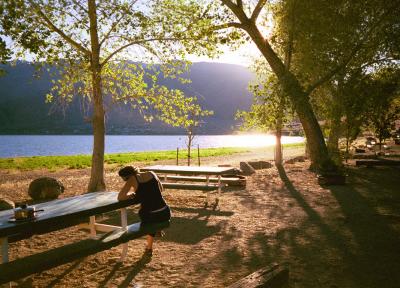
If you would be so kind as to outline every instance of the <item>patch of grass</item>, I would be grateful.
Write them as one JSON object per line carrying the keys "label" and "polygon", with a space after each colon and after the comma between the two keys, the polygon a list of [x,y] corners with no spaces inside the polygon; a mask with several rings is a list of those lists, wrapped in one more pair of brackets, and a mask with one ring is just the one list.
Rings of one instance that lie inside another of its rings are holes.
{"label": "patch of grass", "polygon": [[[70,156],[39,156],[27,157],[5,158],[0,158],[0,169],[11,170],[23,170],[46,169],[52,170],[64,168],[73,169],[79,169],[86,168],[91,166],[91,155],[74,155]],[[147,162],[161,160],[167,160],[176,159],[176,151],[153,151],[149,152],[122,153],[114,154],[105,154],[105,164],[116,164],[121,165],[133,162]],[[201,157],[220,156],[238,153],[248,152],[249,150],[245,148],[211,148],[209,149],[201,149],[200,153]],[[187,150],[179,150],[179,159],[187,159]],[[193,150],[192,157],[197,157],[197,150]]]}
{"label": "patch of grass", "polygon": [[[51,170],[64,169],[81,169],[91,167],[91,155],[73,155],[71,156],[39,156],[27,157],[5,158],[0,158],[0,169],[7,170],[24,170],[47,169]],[[123,165],[128,163],[137,162],[150,162],[160,160],[171,160],[176,159],[176,150],[172,150],[168,151],[154,151],[142,152],[126,153],[106,154],[103,161],[107,164]],[[229,155],[237,153],[243,153],[258,150],[263,151],[273,149],[273,145],[269,147],[257,148],[209,148],[200,150],[200,157],[212,157]],[[304,143],[295,143],[293,144],[285,144],[284,147],[289,148],[303,147]],[[179,150],[179,160],[187,159],[187,150]],[[192,159],[197,158],[197,149],[193,149],[191,155]]]}

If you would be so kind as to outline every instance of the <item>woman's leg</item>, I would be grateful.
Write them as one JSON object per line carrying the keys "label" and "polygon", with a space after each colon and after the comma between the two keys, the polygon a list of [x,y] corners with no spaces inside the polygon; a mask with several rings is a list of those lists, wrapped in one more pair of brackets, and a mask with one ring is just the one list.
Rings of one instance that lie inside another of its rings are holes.
{"label": "woman's leg", "polygon": [[154,238],[152,235],[147,235],[147,243],[146,250],[152,250]]}

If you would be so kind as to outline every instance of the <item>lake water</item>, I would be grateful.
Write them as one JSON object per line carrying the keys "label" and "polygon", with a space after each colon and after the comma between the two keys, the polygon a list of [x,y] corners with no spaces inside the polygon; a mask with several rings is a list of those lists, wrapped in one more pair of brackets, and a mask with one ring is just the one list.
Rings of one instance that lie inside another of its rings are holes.
{"label": "lake water", "polygon": [[[66,155],[88,154],[92,154],[93,140],[92,135],[0,135],[0,158],[24,156]],[[177,148],[185,148],[187,139],[185,135],[106,135],[106,153],[116,153],[146,151],[175,150]],[[261,147],[274,145],[276,138],[272,135],[200,135],[195,137],[194,142],[194,148],[198,145],[202,148],[233,147]],[[304,141],[304,137],[282,136],[282,143],[299,143]]]}

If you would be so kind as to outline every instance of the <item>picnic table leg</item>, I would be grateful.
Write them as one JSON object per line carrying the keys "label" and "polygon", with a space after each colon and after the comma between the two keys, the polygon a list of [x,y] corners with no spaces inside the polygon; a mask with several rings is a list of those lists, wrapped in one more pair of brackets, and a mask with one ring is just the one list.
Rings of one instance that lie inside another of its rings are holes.
{"label": "picnic table leg", "polygon": [[1,246],[2,262],[0,263],[5,263],[9,261],[8,252],[8,238],[6,237],[2,238],[0,238]]}
{"label": "picnic table leg", "polygon": [[[126,230],[127,228],[127,213],[126,208],[122,208],[120,209],[121,215],[121,224],[122,228]],[[127,242],[123,244],[122,249],[121,256],[119,260],[121,262],[123,262],[125,259],[127,255],[128,247],[128,242]]]}
{"label": "picnic table leg", "polygon": [[218,198],[221,194],[221,175],[218,175]]}
{"label": "picnic table leg", "polygon": [[96,224],[95,216],[90,216],[89,220],[90,236],[91,237],[93,238],[96,237],[96,233],[95,222]]}
{"label": "picnic table leg", "polygon": [[221,186],[222,188],[221,183],[221,175],[218,175],[218,187],[217,194],[216,205],[220,204],[219,203],[219,201],[221,194]]}
{"label": "picnic table leg", "polygon": [[[206,175],[206,186],[209,186],[209,175]],[[206,195],[207,194],[206,202],[208,206],[209,200],[209,194],[207,191]]]}

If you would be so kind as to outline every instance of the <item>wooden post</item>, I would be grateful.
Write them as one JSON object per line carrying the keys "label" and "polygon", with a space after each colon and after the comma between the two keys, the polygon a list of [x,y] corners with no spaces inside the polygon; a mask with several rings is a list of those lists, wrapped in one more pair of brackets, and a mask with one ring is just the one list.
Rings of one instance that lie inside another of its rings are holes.
{"label": "wooden post", "polygon": [[198,156],[198,166],[201,166],[200,159],[200,154],[199,143],[198,145],[197,150],[198,154],[197,152]]}
{"label": "wooden post", "polygon": [[[206,176],[206,186],[210,185],[209,184],[209,177],[211,176],[207,175]],[[208,206],[209,200],[209,194],[211,193],[206,193],[206,202]]]}
{"label": "wooden post", "polygon": [[176,155],[176,165],[178,166],[179,165],[178,161],[179,163],[178,158],[179,160],[179,149],[177,146],[177,148],[176,152],[177,150]]}
{"label": "wooden post", "polygon": [[90,236],[91,238],[95,238],[96,236],[95,221],[95,216],[90,216],[89,226],[90,230]]}

